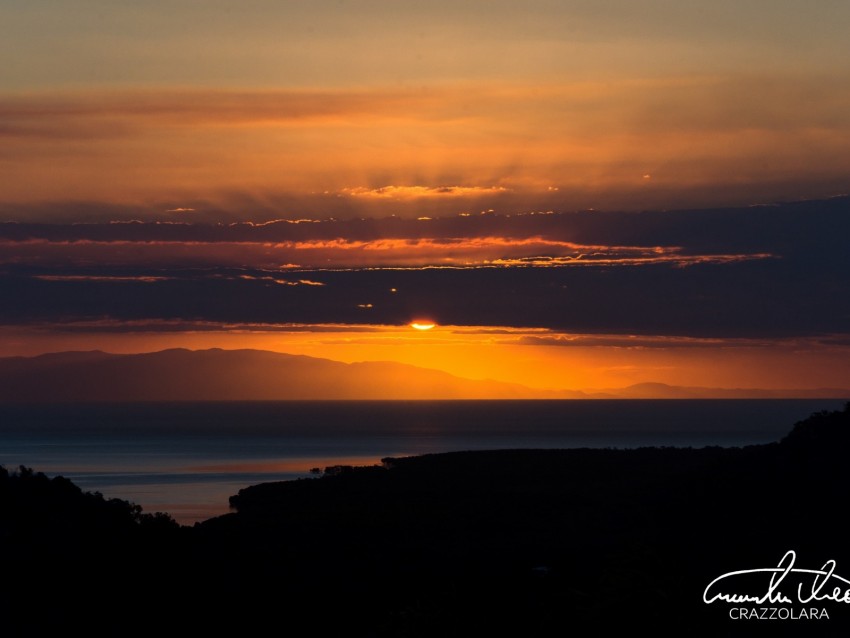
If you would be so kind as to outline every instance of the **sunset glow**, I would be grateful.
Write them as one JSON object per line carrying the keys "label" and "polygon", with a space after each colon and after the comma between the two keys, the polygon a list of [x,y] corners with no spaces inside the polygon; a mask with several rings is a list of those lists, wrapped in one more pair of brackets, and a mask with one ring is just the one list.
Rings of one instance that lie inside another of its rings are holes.
{"label": "sunset glow", "polygon": [[614,0],[603,9],[590,2],[490,2],[484,15],[475,3],[435,1],[426,6],[380,0],[360,6],[322,0],[306,3],[257,1],[237,13],[220,3],[145,3],[144,8],[95,0],[91,13],[60,3],[47,14],[15,2],[1,12],[0,43],[12,61],[0,73],[0,330],[0,357],[89,349],[129,353],[168,348],[256,348],[347,362],[396,361],[476,379],[489,378],[541,388],[577,390],[645,383],[793,389],[850,387],[846,239],[850,217],[850,4],[813,8],[786,0],[704,5]]}
{"label": "sunset glow", "polygon": [[436,324],[431,322],[421,321],[417,321],[410,324],[412,328],[421,331],[426,331],[430,330],[434,328]]}
{"label": "sunset glow", "polygon": [[[4,626],[50,635],[152,615],[203,634],[262,635],[271,627],[307,628],[315,635],[619,635],[644,625],[656,635],[726,635],[751,626],[757,609],[736,606],[765,591],[791,629],[838,631],[850,624],[849,596],[816,595],[837,563],[850,573],[841,517],[850,421],[850,0],[427,0],[177,0],[54,2],[0,1],[0,561],[14,579],[0,601]],[[762,572],[783,572],[785,597]]]}

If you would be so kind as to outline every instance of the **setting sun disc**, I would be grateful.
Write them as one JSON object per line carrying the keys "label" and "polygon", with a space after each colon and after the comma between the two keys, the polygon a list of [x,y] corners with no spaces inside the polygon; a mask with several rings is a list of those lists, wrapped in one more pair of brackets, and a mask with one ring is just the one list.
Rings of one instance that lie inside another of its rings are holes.
{"label": "setting sun disc", "polygon": [[424,331],[430,330],[436,326],[435,322],[420,320],[419,321],[415,321],[410,324],[411,327],[417,330]]}

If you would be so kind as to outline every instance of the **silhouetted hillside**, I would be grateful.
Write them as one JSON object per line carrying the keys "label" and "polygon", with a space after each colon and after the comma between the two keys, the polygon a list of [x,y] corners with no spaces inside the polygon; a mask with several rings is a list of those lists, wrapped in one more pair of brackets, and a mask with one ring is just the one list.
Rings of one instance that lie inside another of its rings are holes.
{"label": "silhouetted hillside", "polygon": [[[93,635],[115,635],[127,619],[127,608],[139,592],[156,592],[156,580],[173,566],[173,560],[181,554],[182,540],[187,530],[180,528],[167,514],[145,514],[137,505],[118,499],[105,499],[100,494],[85,493],[70,481],[61,477],[50,478],[23,467],[11,473],[0,466],[0,571],[4,576],[3,592],[0,596],[0,618],[5,632],[36,636],[55,635],[74,629]],[[169,606],[167,599],[157,603],[161,608]]]}
{"label": "silhouetted hillside", "polygon": [[59,353],[30,358],[19,357],[0,359],[0,401],[160,401],[333,399],[428,399],[539,398],[548,394],[516,384],[463,379],[444,372],[391,362],[342,363],[325,359],[255,350],[211,350],[197,351],[174,349],[159,352],[130,355],[116,355],[99,352]]}
{"label": "silhouetted hillside", "polygon": [[[796,551],[800,569],[817,569],[833,558],[838,576],[850,577],[850,554],[843,525],[850,404],[843,411],[817,414],[800,423],[779,443],[741,448],[681,448],[530,450],[450,453],[384,460],[382,467],[328,467],[321,477],[247,487],[230,499],[235,512],[176,532],[164,521],[140,521],[138,511],[83,495],[65,480],[0,474],[0,515],[5,573],[23,574],[30,589],[12,588],[4,620],[67,600],[58,583],[81,583],[88,601],[108,600],[113,607],[85,608],[92,618],[124,617],[122,602],[136,609],[170,611],[178,630],[256,632],[272,626],[301,627],[318,636],[620,635],[640,629],[657,636],[846,635],[850,627],[850,604],[826,600],[806,605],[828,609],[829,620],[745,621],[730,619],[728,602],[703,603],[703,591],[714,578],[735,570],[775,567],[788,550]],[[79,607],[64,604],[62,622],[82,622]],[[94,556],[91,562],[80,555],[78,541]],[[29,547],[22,559],[13,547]]]}
{"label": "silhouetted hillside", "polygon": [[[761,635],[801,635],[800,624],[763,625],[730,621],[726,604],[705,605],[702,591],[717,575],[739,569],[776,566],[787,550],[796,550],[802,567],[818,568],[830,558],[838,561],[838,574],[850,575],[850,554],[845,545],[841,506],[846,496],[841,465],[821,463],[825,453],[846,457],[847,448],[841,445],[850,430],[850,406],[842,412],[816,416],[798,425],[782,443],[741,448],[602,450],[528,450],[454,453],[385,460],[382,468],[329,468],[321,479],[253,486],[230,499],[236,513],[198,525],[200,547],[221,547],[220,540],[270,578],[284,566],[299,578],[281,583],[281,590],[320,617],[326,598],[299,595],[301,588],[325,592],[353,627],[369,628],[363,635],[412,636],[607,634],[642,627],[657,635]],[[831,621],[805,625],[803,635],[834,635],[850,627],[850,605],[830,603]]]}

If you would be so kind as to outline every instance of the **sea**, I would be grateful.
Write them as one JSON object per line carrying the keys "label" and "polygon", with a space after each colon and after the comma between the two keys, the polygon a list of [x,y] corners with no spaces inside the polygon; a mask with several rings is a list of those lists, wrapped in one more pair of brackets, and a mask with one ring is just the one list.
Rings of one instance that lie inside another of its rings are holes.
{"label": "sea", "polygon": [[0,404],[0,465],[11,471],[22,465],[47,475],[68,477],[82,489],[134,502],[148,512],[165,511],[184,525],[230,512],[228,498],[247,486],[265,482],[315,478],[324,468],[339,465],[375,465],[385,458],[465,450],[737,446],[776,442],[789,433],[795,423],[818,411],[841,409],[846,401],[823,399],[787,400],[645,400],[233,402],[110,403],[88,404]]}

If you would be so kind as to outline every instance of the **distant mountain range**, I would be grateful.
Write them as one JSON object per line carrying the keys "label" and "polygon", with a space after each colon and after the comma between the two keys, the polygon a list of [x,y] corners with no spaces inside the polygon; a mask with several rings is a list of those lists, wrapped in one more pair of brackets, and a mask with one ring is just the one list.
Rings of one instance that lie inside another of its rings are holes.
{"label": "distant mountain range", "polygon": [[778,390],[751,388],[723,388],[676,386],[660,383],[639,383],[620,389],[613,389],[597,391],[588,390],[586,394],[587,398],[653,399],[758,399],[809,398],[813,399],[826,398],[850,398],[850,389],[830,388],[800,389],[782,389]]}
{"label": "distant mountain range", "polygon": [[441,371],[392,362],[343,363],[326,359],[256,350],[200,350],[171,349],[153,353],[120,355],[97,351],[52,353],[30,358],[20,357],[0,358],[0,401],[31,401],[36,402],[270,400],[348,400],[513,399],[606,398],[843,398],[850,397],[849,389],[780,390],[695,388],[645,382],[622,389],[577,391],[534,389],[518,384],[489,380],[469,380]]}
{"label": "distant mountain range", "polygon": [[153,353],[120,355],[98,352],[64,352],[29,358],[0,358],[0,401],[146,401],[265,400],[427,399],[537,398],[541,393],[517,384],[463,379],[444,372],[391,362],[343,363],[326,359],[256,350],[200,350],[172,349]]}

